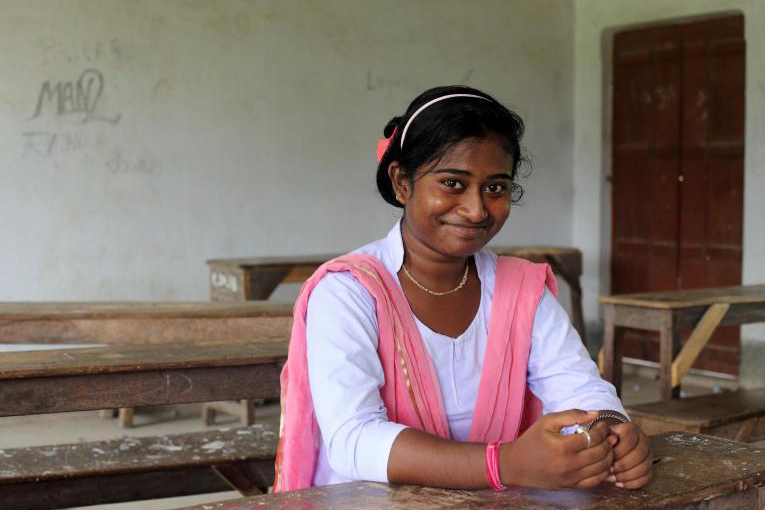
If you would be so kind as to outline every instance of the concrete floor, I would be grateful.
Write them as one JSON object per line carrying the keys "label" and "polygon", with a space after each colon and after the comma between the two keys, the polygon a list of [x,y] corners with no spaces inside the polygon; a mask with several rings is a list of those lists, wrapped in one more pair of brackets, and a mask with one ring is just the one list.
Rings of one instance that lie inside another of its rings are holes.
{"label": "concrete floor", "polygon": [[[4,418],[0,418],[0,449],[13,447],[112,439],[127,435],[132,436],[146,436],[198,431],[206,428],[200,418],[201,404],[143,408],[136,411],[134,428],[121,430],[116,419],[101,419],[96,411]],[[139,508],[143,510],[163,510],[239,497],[236,491],[226,492],[176,498],[84,507],[90,510],[123,510]],[[626,405],[659,400],[655,369],[631,367],[627,365],[625,369],[624,393],[623,400]],[[684,379],[683,393],[689,396],[722,391],[735,388],[735,382],[698,377]],[[257,420],[276,422],[278,418],[278,405],[272,404],[256,408]],[[235,418],[220,415],[215,426],[229,426],[238,424]]]}

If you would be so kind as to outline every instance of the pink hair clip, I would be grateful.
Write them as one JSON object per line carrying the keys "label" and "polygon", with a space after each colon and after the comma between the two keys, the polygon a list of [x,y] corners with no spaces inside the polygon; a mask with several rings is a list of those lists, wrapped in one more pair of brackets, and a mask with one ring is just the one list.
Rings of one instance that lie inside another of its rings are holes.
{"label": "pink hair clip", "polygon": [[387,151],[397,131],[397,127],[395,127],[393,132],[389,138],[378,139],[377,146],[377,161],[380,162],[384,155]]}

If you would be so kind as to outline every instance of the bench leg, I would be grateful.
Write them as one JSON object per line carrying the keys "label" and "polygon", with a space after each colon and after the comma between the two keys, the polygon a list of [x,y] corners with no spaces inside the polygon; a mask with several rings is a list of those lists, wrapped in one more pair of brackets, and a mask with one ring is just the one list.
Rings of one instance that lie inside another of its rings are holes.
{"label": "bench leg", "polygon": [[603,378],[612,383],[616,387],[617,395],[621,396],[622,376],[622,335],[617,333],[617,329],[615,323],[615,310],[614,306],[610,304],[606,304],[604,310],[604,331],[603,346],[602,365],[601,369]]}
{"label": "bench leg", "polygon": [[579,334],[584,345],[588,345],[582,307],[582,297],[581,290],[577,285],[577,288],[571,287],[571,302],[574,328],[576,329]]}
{"label": "bench leg", "polygon": [[676,330],[674,314],[671,310],[661,311],[660,320],[660,398],[663,400],[671,400],[680,396],[680,385],[672,387],[672,364],[675,357],[678,353],[680,349],[680,333]]}
{"label": "bench leg", "polygon": [[262,461],[255,463],[232,463],[212,466],[213,471],[229,485],[246,497],[266,493],[274,478],[273,461]]}
{"label": "bench leg", "polygon": [[254,400],[243,400],[231,402],[231,401],[210,402],[203,404],[202,414],[202,418],[205,425],[209,426],[214,424],[215,418],[217,412],[238,416],[242,425],[247,426],[252,425],[255,420]]}
{"label": "bench leg", "polygon": [[119,414],[120,426],[123,428],[132,428],[133,426],[134,408],[119,408]]}
{"label": "bench leg", "polygon": [[209,403],[203,404],[202,415],[203,422],[205,426],[210,426],[214,424],[216,415],[216,410],[214,406]]}
{"label": "bench leg", "polygon": [[755,429],[761,417],[752,417],[744,422],[741,428],[738,432],[734,440],[738,442],[747,443]]}
{"label": "bench leg", "polygon": [[544,258],[551,267],[554,273],[558,275],[566,282],[570,289],[571,304],[572,312],[572,322],[580,337],[584,345],[587,346],[587,341],[581,301],[582,293],[579,276],[570,274],[564,269],[563,265],[559,259],[552,255],[545,255]]}
{"label": "bench leg", "polygon": [[240,402],[240,421],[241,425],[245,426],[249,426],[253,424],[255,420],[255,405],[253,400],[242,399]]}

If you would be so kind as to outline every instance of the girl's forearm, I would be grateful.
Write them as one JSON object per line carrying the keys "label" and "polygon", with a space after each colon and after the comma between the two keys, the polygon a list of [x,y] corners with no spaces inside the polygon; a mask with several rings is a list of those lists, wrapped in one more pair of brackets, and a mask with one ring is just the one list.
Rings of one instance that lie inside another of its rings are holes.
{"label": "girl's forearm", "polygon": [[408,428],[399,433],[392,446],[388,463],[388,478],[390,483],[411,484],[434,487],[462,489],[482,489],[489,488],[489,482],[487,478],[485,459],[486,445],[482,443],[465,443],[444,439],[413,428]]}

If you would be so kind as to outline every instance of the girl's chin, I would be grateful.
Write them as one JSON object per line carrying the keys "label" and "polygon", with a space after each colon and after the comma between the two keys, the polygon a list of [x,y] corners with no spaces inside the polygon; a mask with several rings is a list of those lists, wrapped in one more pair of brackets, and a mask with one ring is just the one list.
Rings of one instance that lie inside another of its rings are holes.
{"label": "girl's chin", "polygon": [[465,257],[472,256],[483,248],[486,243],[482,241],[484,240],[469,242],[463,240],[449,243],[443,247],[443,253],[455,257]]}

